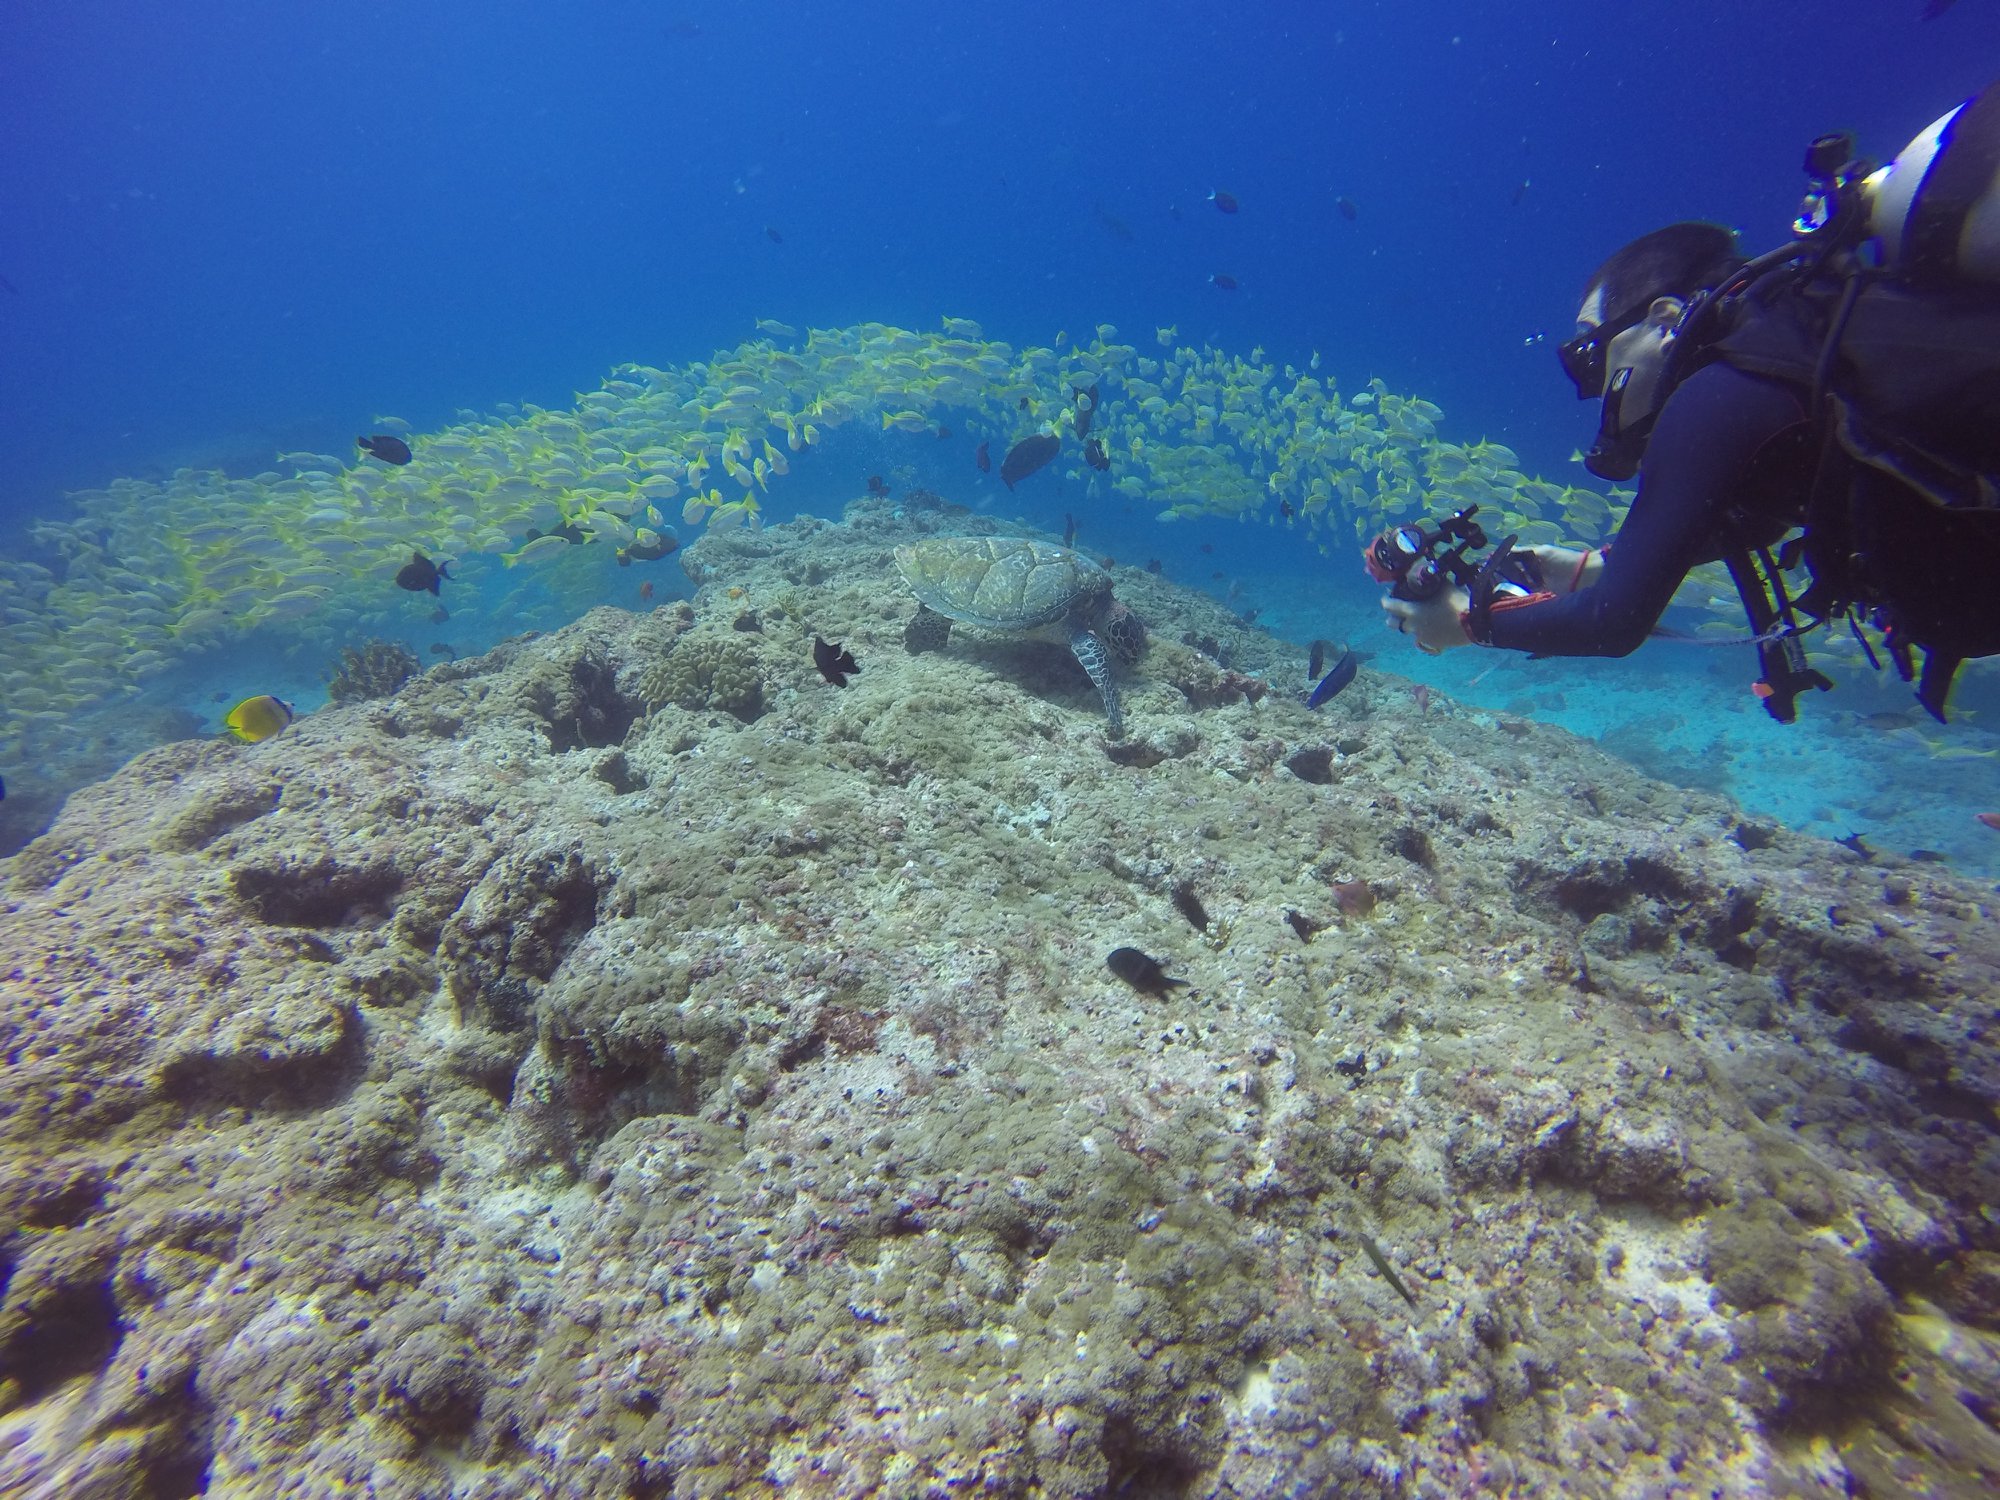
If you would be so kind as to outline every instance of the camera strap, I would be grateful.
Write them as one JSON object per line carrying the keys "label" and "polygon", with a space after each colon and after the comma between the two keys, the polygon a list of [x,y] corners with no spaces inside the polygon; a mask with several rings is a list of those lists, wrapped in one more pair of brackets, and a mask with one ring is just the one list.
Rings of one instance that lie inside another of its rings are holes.
{"label": "camera strap", "polygon": [[1468,605],[1460,620],[1469,640],[1478,645],[1491,645],[1491,621],[1494,611],[1540,602],[1556,597],[1544,587],[1539,565],[1532,553],[1514,554],[1517,535],[1510,535],[1501,541],[1479,567],[1467,586]]}

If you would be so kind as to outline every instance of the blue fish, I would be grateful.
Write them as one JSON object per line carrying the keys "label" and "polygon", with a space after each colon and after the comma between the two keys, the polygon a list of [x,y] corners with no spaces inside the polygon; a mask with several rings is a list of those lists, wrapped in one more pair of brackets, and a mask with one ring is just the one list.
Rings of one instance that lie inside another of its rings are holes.
{"label": "blue fish", "polygon": [[1358,671],[1359,663],[1353,649],[1345,651],[1337,663],[1316,685],[1306,700],[1308,708],[1317,709],[1354,681]]}

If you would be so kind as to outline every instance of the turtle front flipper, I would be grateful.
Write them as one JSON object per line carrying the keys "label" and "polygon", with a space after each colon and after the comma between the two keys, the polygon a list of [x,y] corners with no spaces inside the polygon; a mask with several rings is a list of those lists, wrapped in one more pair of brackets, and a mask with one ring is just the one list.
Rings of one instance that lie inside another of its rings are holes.
{"label": "turtle front flipper", "polygon": [[1122,738],[1122,716],[1118,691],[1106,647],[1096,632],[1089,629],[1076,629],[1071,633],[1070,644],[1073,654],[1100,692],[1109,723],[1109,734],[1112,739]]}

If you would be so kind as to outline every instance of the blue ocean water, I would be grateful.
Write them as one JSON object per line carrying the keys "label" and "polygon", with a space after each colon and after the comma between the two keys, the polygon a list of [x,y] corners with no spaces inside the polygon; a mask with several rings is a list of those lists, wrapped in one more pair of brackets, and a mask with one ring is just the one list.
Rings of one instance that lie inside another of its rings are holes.
{"label": "blue ocean water", "polygon": [[[1611,247],[1665,220],[1702,215],[1740,226],[1750,247],[1778,242],[1797,203],[1804,143],[1838,127],[1882,158],[1997,71],[2000,4],[1967,0],[1926,21],[1921,2],[1724,4],[1219,6],[1172,3],[943,8],[912,3],[464,4],[314,8],[80,0],[14,16],[0,68],[0,264],[0,541],[63,509],[63,491],[195,465],[250,475],[287,450],[342,451],[389,412],[422,431],[503,401],[563,405],[622,360],[671,367],[750,338],[757,317],[832,328],[871,320],[922,329],[959,315],[1020,346],[1105,322],[1303,364],[1315,351],[1347,390],[1374,376],[1443,407],[1447,437],[1506,442],[1529,472],[1575,482],[1569,455],[1591,427],[1553,363],[1583,278]],[[1089,544],[1227,586],[1293,638],[1368,629],[1367,591],[1345,560],[1300,556],[1269,526],[1162,527],[1134,504],[1078,517]],[[1651,646],[1641,665],[1546,664],[1508,690],[1641,747],[1652,725],[1664,759],[1719,677],[1704,654]],[[1054,476],[1012,498],[981,490],[962,439],[920,454],[856,434],[771,508],[831,510],[871,468],[899,463],[948,495],[1057,523],[1076,507]],[[1810,825],[1825,760],[1750,723],[1732,787]],[[1384,664],[1454,684],[1487,663],[1428,664],[1376,631]],[[1853,684],[1851,707],[1873,708],[1874,686]],[[1220,187],[1242,204],[1231,216],[1207,200]],[[1968,841],[1965,804],[1940,812]],[[1841,764],[1878,762],[1842,743]]]}

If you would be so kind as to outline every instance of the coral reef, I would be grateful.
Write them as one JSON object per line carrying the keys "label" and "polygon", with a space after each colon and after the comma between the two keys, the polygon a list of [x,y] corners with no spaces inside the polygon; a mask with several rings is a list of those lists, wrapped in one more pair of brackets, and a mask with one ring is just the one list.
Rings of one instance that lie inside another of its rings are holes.
{"label": "coral reef", "polygon": [[[1563,732],[1416,704],[1376,673],[1313,714],[1289,696],[1200,685],[1297,669],[1210,605],[1120,569],[1155,638],[1126,685],[1131,741],[1108,748],[1094,703],[959,652],[910,656],[888,552],[936,520],[857,504],[846,520],[703,536],[686,565],[731,580],[643,617],[601,608],[566,629],[433,669],[390,698],[309,715],[265,745],[196,740],[151,751],[73,797],[53,828],[0,871],[0,1494],[727,1497],[812,1495],[1986,1495],[2000,1482],[2000,1154],[1991,895],[1942,869],[1743,825],[1724,798],[1665,787]],[[1148,998],[1103,967],[1126,944],[1158,956],[1189,988]],[[808,621],[865,663],[844,691],[812,669]]]}
{"label": "coral reef", "polygon": [[764,686],[757,651],[732,629],[696,627],[681,638],[664,659],[648,667],[640,679],[641,696],[650,707],[673,703],[690,710],[713,708],[746,720],[756,717],[762,704]]}
{"label": "coral reef", "polygon": [[328,698],[333,704],[347,704],[390,696],[423,670],[420,659],[404,644],[374,638],[360,647],[343,647],[337,668],[329,679]]}

